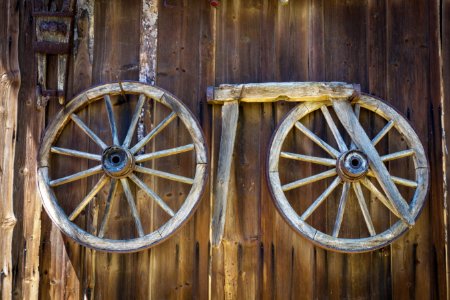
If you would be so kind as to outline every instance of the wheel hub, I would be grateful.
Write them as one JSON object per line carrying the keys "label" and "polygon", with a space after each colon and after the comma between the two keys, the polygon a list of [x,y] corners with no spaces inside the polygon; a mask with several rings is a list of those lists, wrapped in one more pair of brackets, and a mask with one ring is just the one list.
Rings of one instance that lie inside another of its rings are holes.
{"label": "wheel hub", "polygon": [[127,149],[117,146],[112,146],[105,149],[102,155],[102,166],[104,170],[110,177],[115,178],[121,178],[125,177],[133,171],[134,164],[134,158],[132,154]]}
{"label": "wheel hub", "polygon": [[358,150],[351,150],[346,152],[340,156],[337,162],[337,171],[340,177],[345,181],[350,182],[358,180],[362,178],[368,171],[369,165],[367,157],[364,153]]}

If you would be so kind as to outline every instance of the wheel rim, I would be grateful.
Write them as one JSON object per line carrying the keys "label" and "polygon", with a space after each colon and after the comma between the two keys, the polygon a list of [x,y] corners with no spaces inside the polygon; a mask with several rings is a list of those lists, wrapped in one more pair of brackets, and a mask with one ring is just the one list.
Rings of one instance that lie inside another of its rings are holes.
{"label": "wheel rim", "polygon": [[[365,155],[354,144],[345,142],[333,119],[328,108],[332,102],[309,102],[300,104],[288,113],[275,132],[269,148],[267,173],[270,192],[277,208],[285,220],[299,233],[319,246],[336,251],[349,252],[361,252],[373,250],[389,244],[407,230],[409,226],[398,217],[401,217],[387,198],[383,190],[373,184],[373,171],[367,167]],[[391,175],[396,185],[409,186],[413,191],[409,203],[409,211],[416,220],[424,204],[428,189],[429,171],[424,151],[419,139],[407,121],[392,108],[378,99],[367,95],[363,95],[353,101],[358,116],[361,108],[379,116],[384,119],[386,123],[372,141],[376,145],[393,129],[404,138],[409,149],[402,152],[387,154],[382,156],[383,161],[387,162],[399,159],[410,159],[414,165],[415,169],[414,180],[406,180]],[[346,200],[351,192],[356,199],[363,217],[364,225],[369,233],[369,237],[340,237],[339,233],[345,214]],[[317,174],[285,183],[280,180],[283,170],[279,170],[280,159],[298,160],[304,163],[326,166],[327,170]],[[306,210],[299,212],[294,208],[286,195],[291,190],[310,185],[323,180],[329,180],[328,185]],[[325,152],[329,157],[318,157],[302,153],[291,153],[281,150],[286,138],[291,131],[299,131]],[[398,221],[388,225],[383,231],[375,230],[367,206],[363,191],[370,194],[391,212],[398,213],[395,217]],[[308,220],[327,199],[333,193],[338,193],[337,210],[334,216],[333,225],[326,231],[315,228]],[[324,117],[326,125],[334,139],[336,146],[332,146],[307,128],[300,121],[308,115],[316,111]]]}
{"label": "wheel rim", "polygon": [[[203,135],[200,127],[190,111],[182,103],[169,93],[160,88],[137,82],[123,82],[103,85],[89,89],[74,98],[56,117],[47,129],[41,144],[38,160],[38,182],[43,205],[53,222],[67,235],[82,245],[99,250],[114,252],[129,252],[148,248],[168,238],[188,220],[195,210],[205,187],[207,178],[207,154]],[[111,221],[111,206],[117,197],[119,186],[127,202],[136,230],[136,236],[128,239],[115,239],[105,238],[108,225]],[[102,176],[72,212],[66,214],[55,194],[54,188],[94,175]],[[192,143],[168,149],[154,150],[149,153],[142,152],[146,145],[156,140],[159,133],[178,117],[191,137]],[[152,232],[145,232],[132,190],[132,184],[169,215],[170,219]],[[176,212],[144,181],[145,176],[151,176],[189,185],[190,189],[185,199]],[[79,118],[78,113],[93,103],[103,99],[108,118],[108,126],[111,136],[111,143],[106,143]],[[168,158],[184,153],[192,153],[194,150],[195,154],[193,170],[196,174],[192,178],[145,167],[144,163],[161,158]],[[95,235],[79,227],[75,222],[77,218],[93,200],[102,189],[109,185],[104,213]],[[139,96],[126,134],[121,142],[118,134],[111,97],[129,94]],[[63,148],[55,146],[63,130],[72,123],[103,150],[99,153],[89,153],[84,151]],[[138,141],[133,144],[133,140],[143,107],[147,101],[155,101],[172,111]],[[99,164],[86,170],[56,179],[51,178],[51,155],[68,156],[94,161]]]}

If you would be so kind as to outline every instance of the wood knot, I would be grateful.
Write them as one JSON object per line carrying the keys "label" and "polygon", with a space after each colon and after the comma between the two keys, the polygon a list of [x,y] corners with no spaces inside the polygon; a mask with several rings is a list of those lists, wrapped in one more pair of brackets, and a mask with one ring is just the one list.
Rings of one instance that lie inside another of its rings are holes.
{"label": "wood knot", "polygon": [[0,75],[0,84],[5,85],[11,85],[18,84],[20,81],[20,74],[19,70],[15,70],[11,71],[8,71]]}
{"label": "wood knot", "polygon": [[17,222],[17,220],[14,216],[11,216],[4,218],[1,223],[1,227],[6,229],[11,228],[13,228]]}
{"label": "wood knot", "polygon": [[19,173],[24,176],[28,175],[29,173],[29,169],[25,167],[21,169],[20,169]]}

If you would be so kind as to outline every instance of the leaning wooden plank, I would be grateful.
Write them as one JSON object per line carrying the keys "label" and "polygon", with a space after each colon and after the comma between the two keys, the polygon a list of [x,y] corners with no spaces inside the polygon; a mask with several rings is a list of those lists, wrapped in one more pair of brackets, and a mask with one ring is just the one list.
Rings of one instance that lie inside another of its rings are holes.
{"label": "leaning wooden plank", "polygon": [[287,82],[285,83],[273,82],[271,83],[228,84],[223,84],[218,87],[213,88],[209,90],[208,102],[214,104],[226,103],[231,101],[252,102],[273,102],[281,100],[288,101],[320,101],[327,100],[331,98],[346,99],[359,92],[359,86],[355,84],[351,84],[340,82]]}
{"label": "leaning wooden plank", "polygon": [[218,162],[218,168],[216,182],[213,193],[214,205],[212,224],[212,244],[215,246],[219,245],[222,239],[225,223],[227,201],[230,179],[230,174],[237,127],[237,124],[239,112],[239,105],[237,101],[233,101],[225,104],[222,108],[222,129]]}
{"label": "leaning wooden plank", "polygon": [[20,84],[20,77],[18,57],[19,12],[16,8],[15,1],[2,1],[0,7],[0,28],[2,28],[0,35],[0,40],[9,42],[4,42],[0,43],[0,128],[1,132],[0,139],[0,220],[1,227],[0,242],[0,287],[2,299],[11,299],[12,295],[12,250],[13,232],[16,222],[16,218],[13,211],[13,192],[14,170],[14,161],[16,140],[17,120],[18,95]]}
{"label": "leaning wooden plank", "polygon": [[374,172],[375,176],[391,202],[392,206],[399,212],[401,219],[411,226],[415,223],[414,219],[409,210],[408,203],[403,198],[392,180],[390,175],[380,156],[362,127],[355,115],[349,102],[344,100],[333,99],[332,103],[339,119],[357,146],[364,151],[369,159],[370,165]]}

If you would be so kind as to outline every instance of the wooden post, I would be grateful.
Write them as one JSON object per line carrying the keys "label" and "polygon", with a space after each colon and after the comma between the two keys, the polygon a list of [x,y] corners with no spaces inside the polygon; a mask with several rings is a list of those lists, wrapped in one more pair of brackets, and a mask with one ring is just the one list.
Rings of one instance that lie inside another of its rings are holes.
{"label": "wooden post", "polygon": [[0,287],[2,299],[11,299],[12,295],[12,272],[11,268],[12,264],[12,248],[13,230],[16,223],[16,218],[13,211],[13,191],[14,159],[16,138],[18,94],[20,83],[20,76],[18,60],[18,52],[19,12],[16,8],[17,4],[15,0],[1,1],[0,12],[0,125],[0,129],[2,133],[0,136],[0,220],[1,227],[0,244]]}
{"label": "wooden post", "polygon": [[214,205],[214,209],[212,223],[212,244],[217,247],[221,242],[224,230],[226,213],[228,192],[229,188],[231,167],[234,147],[236,134],[239,111],[239,105],[238,101],[232,101],[224,104],[222,108],[222,131],[220,145],[218,167],[217,176],[213,193]]}

